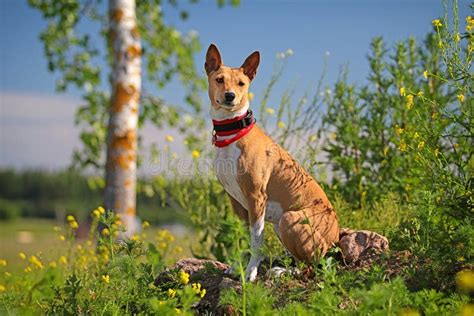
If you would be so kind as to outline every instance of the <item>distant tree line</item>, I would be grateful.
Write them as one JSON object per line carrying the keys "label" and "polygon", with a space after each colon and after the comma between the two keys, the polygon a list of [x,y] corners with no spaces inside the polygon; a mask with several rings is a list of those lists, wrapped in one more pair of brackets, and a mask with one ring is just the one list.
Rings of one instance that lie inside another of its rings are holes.
{"label": "distant tree line", "polygon": [[[62,221],[67,214],[75,214],[80,220],[85,220],[93,207],[101,205],[103,193],[101,189],[91,188],[90,179],[77,171],[69,170],[52,171],[36,170],[28,170],[0,169],[0,220],[7,220],[22,217],[54,218]],[[138,194],[141,216],[143,218],[156,223],[183,221],[183,214],[179,210],[173,209],[158,195],[149,196],[144,192]]]}

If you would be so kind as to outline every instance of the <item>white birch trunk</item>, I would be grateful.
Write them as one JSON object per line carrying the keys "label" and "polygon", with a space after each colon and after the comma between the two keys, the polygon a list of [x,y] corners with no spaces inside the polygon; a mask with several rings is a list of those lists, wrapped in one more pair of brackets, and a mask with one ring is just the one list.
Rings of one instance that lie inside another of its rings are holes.
{"label": "white birch trunk", "polygon": [[137,130],[141,84],[141,49],[140,36],[137,25],[135,7],[135,0],[110,0],[109,5],[110,31],[110,41],[112,49],[113,61],[111,81],[112,89],[111,102],[109,112],[109,118],[107,146],[105,207],[118,213],[127,230],[126,235],[130,237],[138,228],[136,217],[136,182]]}

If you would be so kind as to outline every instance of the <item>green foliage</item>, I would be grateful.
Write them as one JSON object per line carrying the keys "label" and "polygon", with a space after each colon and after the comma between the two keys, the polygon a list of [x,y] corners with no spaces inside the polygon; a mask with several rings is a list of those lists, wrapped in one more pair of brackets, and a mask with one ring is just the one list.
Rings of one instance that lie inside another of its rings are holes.
{"label": "green foliage", "polygon": [[[176,309],[190,310],[192,304],[198,302],[205,293],[202,289],[197,290],[188,282],[190,277],[177,270],[167,288],[158,288],[153,284],[156,273],[163,271],[164,267],[170,263],[166,250],[173,237],[168,231],[158,231],[156,244],[145,241],[145,234],[133,236],[116,244],[115,239],[122,229],[120,219],[112,212],[107,213],[100,206],[91,213],[91,228],[88,239],[80,242],[75,239],[77,220],[72,216],[68,216],[69,227],[64,231],[56,227],[58,236],[66,236],[66,249],[48,254],[42,253],[24,255],[24,271],[9,274],[7,263],[1,265],[0,290],[0,313],[69,314],[97,314],[101,313],[112,314],[152,314],[156,312],[176,313]],[[170,293],[169,289],[173,289],[174,293]],[[100,233],[96,230],[101,227]]]}

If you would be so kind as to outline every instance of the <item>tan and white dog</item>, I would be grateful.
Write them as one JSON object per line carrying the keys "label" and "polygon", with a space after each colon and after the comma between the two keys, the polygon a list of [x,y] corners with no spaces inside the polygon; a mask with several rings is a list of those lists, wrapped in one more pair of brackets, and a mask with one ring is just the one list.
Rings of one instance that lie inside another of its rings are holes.
{"label": "tan and white dog", "polygon": [[317,183],[287,152],[274,142],[256,125],[249,107],[248,91],[250,83],[254,79],[260,59],[259,51],[252,53],[238,69],[224,66],[219,51],[213,43],[208,49],[206,56],[205,69],[208,76],[211,113],[214,126],[213,144],[218,148],[214,166],[218,178],[228,194],[235,213],[250,225],[251,233],[251,258],[246,270],[246,278],[252,282],[256,279],[258,267],[263,258],[261,251],[265,221],[271,222],[283,245],[297,260],[307,262],[324,255],[331,246],[339,240],[339,229],[337,217],[326,195]]}

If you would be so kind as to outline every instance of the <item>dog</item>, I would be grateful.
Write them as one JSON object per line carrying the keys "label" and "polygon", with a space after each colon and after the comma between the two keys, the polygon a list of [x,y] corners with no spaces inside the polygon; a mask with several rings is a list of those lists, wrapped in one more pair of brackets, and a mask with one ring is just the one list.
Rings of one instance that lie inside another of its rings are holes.
{"label": "dog", "polygon": [[211,44],[206,52],[205,70],[207,74],[209,86],[208,92],[211,103],[210,113],[213,123],[213,143],[217,150],[214,162],[214,168],[218,179],[229,196],[234,212],[250,225],[251,243],[251,257],[245,272],[247,281],[256,281],[258,267],[263,258],[261,250],[264,239],[264,221],[271,222],[284,248],[298,261],[310,262],[323,256],[331,246],[339,241],[339,229],[337,216],[325,193],[314,179],[291,157],[289,153],[274,142],[258,126],[249,107],[249,87],[256,75],[260,60],[260,54],[257,50],[248,56],[240,68],[233,68],[224,66],[220,53],[215,45]]}

